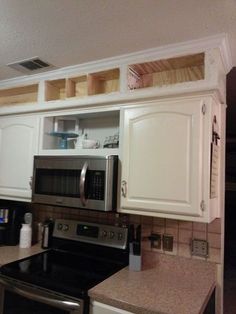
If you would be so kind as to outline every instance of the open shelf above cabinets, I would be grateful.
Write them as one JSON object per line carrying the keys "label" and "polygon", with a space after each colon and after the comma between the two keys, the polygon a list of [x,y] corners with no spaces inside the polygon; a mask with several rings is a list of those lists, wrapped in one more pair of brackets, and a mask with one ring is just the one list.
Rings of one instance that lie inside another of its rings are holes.
{"label": "open shelf above cabinets", "polygon": [[45,101],[69,99],[73,97],[77,98],[101,94],[107,94],[119,91],[120,79],[120,69],[116,68],[99,72],[91,73],[87,75],[76,76],[65,79],[61,79],[46,81],[45,92]]}
{"label": "open shelf above cabinets", "polygon": [[204,65],[205,53],[199,53],[197,54],[187,55],[185,56],[166,59],[157,60],[129,65],[128,70],[128,89],[132,90],[135,89],[139,89],[149,87],[161,86],[166,85],[172,85],[178,83],[188,82],[192,81],[203,80],[204,78]]}
{"label": "open shelf above cabinets", "polygon": [[104,112],[78,113],[70,115],[50,116],[43,117],[42,123],[43,133],[42,137],[40,154],[66,154],[89,155],[98,155],[119,154],[119,135],[120,115],[119,111],[113,110],[115,111]]}
{"label": "open shelf above cabinets", "polygon": [[79,76],[67,79],[66,90],[66,96],[67,98],[76,97],[83,97],[88,95],[88,89],[87,76],[85,75],[81,76]]}
{"label": "open shelf above cabinets", "polygon": [[38,84],[31,84],[33,85],[29,85],[12,88],[0,90],[0,106],[9,105],[37,102],[38,96]]}
{"label": "open shelf above cabinets", "polygon": [[110,70],[94,73],[88,75],[88,95],[106,94],[119,91],[119,84],[120,72],[118,68]]}
{"label": "open shelf above cabinets", "polygon": [[62,100],[66,98],[66,92],[65,94],[66,88],[66,79],[57,79],[59,80],[55,80],[47,81],[45,83],[45,99],[46,101],[57,100]]}
{"label": "open shelf above cabinets", "polygon": [[[187,42],[180,45],[170,45],[120,56],[89,62],[42,73],[17,80],[2,82],[0,92],[0,99],[1,115],[25,112],[43,112],[53,110],[66,110],[70,108],[74,110],[81,108],[101,108],[106,105],[111,106],[119,106],[144,99],[150,100],[155,98],[169,97],[213,90],[218,91],[221,102],[225,102],[226,91],[225,86],[225,78],[230,68],[230,55],[227,51],[227,39],[215,37],[211,41]],[[18,106],[10,106],[15,104],[21,104]],[[15,82],[19,82],[18,88]]]}

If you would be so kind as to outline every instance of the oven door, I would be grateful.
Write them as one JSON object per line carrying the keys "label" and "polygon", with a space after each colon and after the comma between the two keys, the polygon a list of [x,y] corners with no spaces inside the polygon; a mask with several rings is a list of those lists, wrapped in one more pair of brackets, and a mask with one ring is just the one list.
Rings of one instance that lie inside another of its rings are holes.
{"label": "oven door", "polygon": [[0,314],[17,314],[21,313],[28,314],[84,314],[84,301],[80,299],[71,298],[67,296],[33,286],[29,286],[17,281],[0,278]]}

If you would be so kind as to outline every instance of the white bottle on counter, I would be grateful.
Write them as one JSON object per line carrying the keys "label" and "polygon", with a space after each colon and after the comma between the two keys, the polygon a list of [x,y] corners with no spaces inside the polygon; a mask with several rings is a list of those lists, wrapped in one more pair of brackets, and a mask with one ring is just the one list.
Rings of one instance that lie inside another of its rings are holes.
{"label": "white bottle on counter", "polygon": [[32,229],[31,224],[22,224],[21,231],[20,229],[20,234],[19,247],[22,248],[29,248],[31,247],[32,237]]}

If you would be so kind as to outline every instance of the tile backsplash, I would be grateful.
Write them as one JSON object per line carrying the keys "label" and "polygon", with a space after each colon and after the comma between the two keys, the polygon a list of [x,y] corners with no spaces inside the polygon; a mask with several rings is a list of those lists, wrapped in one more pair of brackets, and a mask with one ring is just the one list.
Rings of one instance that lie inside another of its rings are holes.
{"label": "tile backsplash", "polygon": [[[34,220],[38,222],[41,221],[41,222],[50,217],[54,219],[59,218],[78,220],[112,224],[119,222],[123,224],[127,223],[131,223],[136,225],[141,224],[142,226],[142,249],[145,251],[151,251],[158,254],[166,254],[177,255],[189,258],[200,259],[216,263],[221,263],[221,219],[215,219],[211,224],[193,222],[181,221],[162,218],[157,218],[134,215],[120,215],[110,212],[101,212],[82,210],[44,205],[32,204],[32,209],[34,216]],[[148,237],[152,233],[156,233],[172,235],[174,240],[173,251],[170,252],[152,248]],[[206,258],[199,257],[191,255],[190,243],[192,238],[199,239],[208,241],[209,247],[209,256]]]}
{"label": "tile backsplash", "polygon": [[[212,262],[217,263],[221,263],[221,223],[220,219],[215,219],[211,224],[204,223],[188,222],[168,219],[160,218],[152,218],[140,217],[140,223],[142,224],[143,236],[144,236],[143,243],[143,250],[153,251],[159,253],[177,255],[190,258],[206,260]],[[150,242],[147,237],[152,233],[156,233],[172,235],[174,240],[173,252],[164,251],[155,249],[150,247]],[[207,241],[209,245],[209,250],[207,258],[200,257],[191,255],[191,239],[198,239]],[[133,216],[129,216],[129,220],[132,224],[133,220]],[[137,218],[135,218],[135,223],[137,223]]]}

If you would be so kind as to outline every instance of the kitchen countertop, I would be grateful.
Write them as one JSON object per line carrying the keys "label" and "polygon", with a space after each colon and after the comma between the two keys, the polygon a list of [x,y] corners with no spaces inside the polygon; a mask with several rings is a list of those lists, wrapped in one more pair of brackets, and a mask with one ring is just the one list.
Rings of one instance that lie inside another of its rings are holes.
{"label": "kitchen countertop", "polygon": [[88,291],[90,296],[94,300],[122,309],[135,313],[156,314],[199,314],[203,312],[214,289],[216,284],[216,264],[194,259],[190,259],[182,257],[160,254],[155,254],[148,252],[144,255],[143,270],[139,272],[129,271],[128,266]]}
{"label": "kitchen countertop", "polygon": [[[146,252],[143,258],[143,266],[142,271],[138,272],[130,271],[127,267],[118,272],[93,288],[89,290],[89,296],[94,300],[122,309],[135,313],[142,314],[199,314],[203,312],[214,288],[216,283],[216,265],[212,263],[175,256],[160,254],[154,254],[150,252]],[[0,247],[0,266],[44,251],[39,244],[37,244],[28,249],[23,249],[18,246],[4,246]]]}
{"label": "kitchen countertop", "polygon": [[29,248],[19,248],[19,246],[0,246],[0,266],[14,261],[19,260],[24,258],[41,252],[44,251],[41,247],[41,244],[38,244],[34,245]]}

